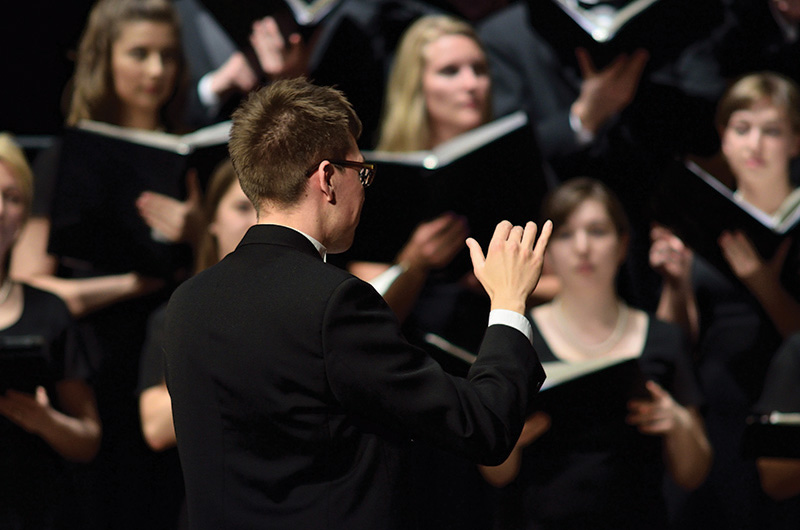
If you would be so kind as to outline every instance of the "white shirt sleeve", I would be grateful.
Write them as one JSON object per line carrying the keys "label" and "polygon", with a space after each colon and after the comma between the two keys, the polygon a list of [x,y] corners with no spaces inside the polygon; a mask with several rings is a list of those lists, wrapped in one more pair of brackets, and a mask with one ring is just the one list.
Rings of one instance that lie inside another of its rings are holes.
{"label": "white shirt sleeve", "polygon": [[595,137],[594,133],[584,128],[580,118],[571,112],[569,114],[569,124],[575,135],[578,145],[583,146],[587,145],[593,142]]}
{"label": "white shirt sleeve", "polygon": [[490,310],[488,324],[490,326],[500,324],[509,326],[515,328],[526,336],[528,341],[532,343],[533,334],[531,325],[527,318],[522,314],[510,310],[496,309],[491,311]]}
{"label": "white shirt sleeve", "polygon": [[217,110],[221,104],[220,97],[212,91],[211,86],[213,71],[211,71],[202,76],[202,77],[198,83],[197,88],[199,99],[202,105],[208,109]]}
{"label": "white shirt sleeve", "polygon": [[383,296],[388,290],[397,278],[407,270],[402,264],[395,264],[379,275],[368,282],[374,287],[377,292]]}

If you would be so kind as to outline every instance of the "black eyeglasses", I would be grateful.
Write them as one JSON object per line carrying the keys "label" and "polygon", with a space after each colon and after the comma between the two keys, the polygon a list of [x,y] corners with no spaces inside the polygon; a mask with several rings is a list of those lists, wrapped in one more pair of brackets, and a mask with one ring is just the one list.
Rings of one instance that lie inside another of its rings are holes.
{"label": "black eyeglasses", "polygon": [[[363,187],[366,188],[370,186],[374,179],[376,171],[375,164],[371,163],[332,159],[327,159],[330,163],[337,166],[348,167],[358,169],[358,176]],[[310,176],[315,171],[318,166],[314,166],[306,172],[306,177]]]}

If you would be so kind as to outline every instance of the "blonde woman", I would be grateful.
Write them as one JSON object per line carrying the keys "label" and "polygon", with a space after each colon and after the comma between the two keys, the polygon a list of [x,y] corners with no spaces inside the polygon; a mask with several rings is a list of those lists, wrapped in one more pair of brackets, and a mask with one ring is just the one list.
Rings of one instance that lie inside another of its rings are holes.
{"label": "blonde woman", "polygon": [[[491,82],[484,48],[470,23],[448,15],[427,15],[416,20],[405,32],[398,47],[390,74],[377,151],[401,152],[431,149],[492,120]],[[407,246],[398,254],[395,263],[403,272],[384,296],[401,319],[405,319],[412,311],[430,274],[449,263],[460,248],[468,229],[463,219],[453,214],[446,214],[422,225],[409,238]],[[366,280],[373,280],[393,265],[388,263],[353,262],[348,265],[349,271]],[[550,298],[557,288],[553,278],[545,275],[541,280],[534,297]],[[480,304],[480,295],[464,294]],[[476,286],[476,282],[466,277],[465,286]]]}
{"label": "blonde woman", "polygon": [[[489,67],[484,49],[470,23],[448,15],[427,15],[416,20],[404,33],[396,52],[388,81],[377,151],[401,152],[432,149],[462,134],[487,123],[492,119]],[[405,331],[412,340],[424,345],[423,333],[434,332],[472,350],[480,343],[489,298],[470,272],[458,281],[440,279],[435,272],[448,264],[462,247],[469,230],[465,220],[454,213],[446,213],[418,227],[393,263],[353,262],[347,266],[352,273],[370,282],[393,267],[403,271],[387,291],[382,293],[388,304],[405,324]],[[418,507],[421,528],[484,528],[491,525],[491,516],[482,482],[473,465],[420,443],[416,448]],[[537,295],[547,289],[549,279],[543,276],[536,290]]]}
{"label": "blonde woman", "polygon": [[[11,276],[60,295],[76,318],[81,341],[85,342],[104,435],[98,456],[85,472],[86,495],[81,504],[92,507],[84,526],[146,528],[160,511],[151,495],[149,452],[140,432],[135,395],[139,357],[149,314],[167,298],[170,286],[160,279],[147,278],[135,272],[117,274],[64,263],[47,252],[51,226],[50,205],[64,197],[53,197],[61,143],[45,155],[54,161],[50,171],[36,171],[37,204],[13,254]],[[170,0],[99,0],[92,8],[77,51],[75,72],[70,89],[70,102],[67,124],[72,125],[85,118],[128,128],[176,133],[185,132],[180,125],[181,100],[185,89],[186,68],[181,49],[181,31],[177,14]],[[161,195],[146,192],[136,204],[144,221],[162,233],[183,238],[196,201],[180,202]],[[141,510],[142,505],[152,506],[151,510]]]}
{"label": "blonde woman", "polygon": [[390,74],[377,150],[398,152],[430,149],[460,134],[490,121],[492,117],[491,102],[491,84],[485,51],[472,26],[466,22],[446,15],[430,15],[419,19],[407,29],[398,48]]}
{"label": "blonde woman", "polygon": [[[0,488],[0,527],[42,529],[55,528],[58,507],[64,500],[64,461],[89,462],[97,455],[101,438],[101,426],[93,392],[86,380],[88,375],[76,337],[72,319],[64,302],[53,294],[10,278],[7,269],[8,259],[30,211],[33,190],[32,173],[23,153],[8,132],[0,135],[0,345],[3,384],[0,388],[0,472],[3,478]],[[27,353],[42,355],[43,368],[39,368],[39,377],[27,384],[19,382],[30,375],[20,371],[18,362],[8,362],[11,356]]]}

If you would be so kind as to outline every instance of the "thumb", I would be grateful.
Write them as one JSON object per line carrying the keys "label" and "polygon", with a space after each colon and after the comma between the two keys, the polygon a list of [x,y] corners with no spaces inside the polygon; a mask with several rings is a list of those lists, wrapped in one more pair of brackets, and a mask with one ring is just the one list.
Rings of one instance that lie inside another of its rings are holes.
{"label": "thumb", "polygon": [[588,50],[582,47],[578,47],[575,51],[576,57],[581,74],[584,80],[597,74],[597,71],[589,54]]}
{"label": "thumb", "polygon": [[653,399],[657,401],[669,396],[666,390],[665,390],[658,384],[654,380],[650,380],[646,382],[646,387],[650,394]]}
{"label": "thumb", "polygon": [[49,399],[46,391],[44,387],[38,386],[36,389],[35,399],[40,405],[47,406],[49,405]]}

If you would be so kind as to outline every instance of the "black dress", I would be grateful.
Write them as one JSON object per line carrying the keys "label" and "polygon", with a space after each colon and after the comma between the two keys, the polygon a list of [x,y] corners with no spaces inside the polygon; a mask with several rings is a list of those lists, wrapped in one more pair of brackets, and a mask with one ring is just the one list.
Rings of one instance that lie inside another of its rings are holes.
{"label": "black dress", "polygon": [[[164,516],[152,507],[153,485],[160,482],[158,466],[153,461],[155,457],[144,441],[140,425],[137,394],[139,363],[150,314],[167,300],[174,285],[169,284],[155,293],[118,302],[76,319],[77,332],[86,350],[90,373],[90,382],[96,394],[98,410],[103,427],[103,437],[99,453],[91,463],[75,470],[83,511],[79,526],[91,530],[152,528]],[[32,212],[34,216],[50,218],[54,203],[62,198],[54,194],[63,143],[58,139],[51,148],[42,152],[37,158],[34,167],[36,193]],[[108,273],[83,264],[77,268],[61,259],[55,276],[74,279],[101,276]]]}
{"label": "black dress", "polygon": [[[642,435],[634,428],[622,422],[617,425],[600,424],[596,421],[597,411],[588,400],[587,406],[566,420],[553,419],[550,430],[524,450],[520,472],[515,482],[505,488],[504,517],[507,527],[533,529],[655,529],[667,527],[667,514],[662,489],[665,480],[661,437]],[[650,317],[645,345],[638,360],[641,372],[670,392],[676,401],[685,406],[699,406],[701,399],[685,348],[684,336],[678,327]],[[535,348],[542,362],[558,360],[533,322]]]}
{"label": "black dress", "polygon": [[[65,502],[68,486],[65,461],[39,437],[25,431],[5,418],[0,416],[0,524],[2,528],[25,528],[38,529],[53,528],[57,515]],[[58,396],[55,389],[56,383],[66,380],[84,380],[88,375],[80,345],[75,335],[71,316],[64,302],[56,296],[23,283],[24,306],[19,321],[0,331],[0,339],[5,347],[0,352],[0,356],[11,356],[19,353],[19,344],[27,344],[25,351],[40,353],[46,361],[41,380],[53,407],[59,409]],[[9,347],[16,343],[17,348]]]}
{"label": "black dress", "polygon": [[[152,465],[159,479],[152,484],[149,503],[153,512],[161,515],[158,519],[153,520],[151,528],[160,528],[166,530],[180,528],[187,528],[185,508],[185,490],[177,447],[172,447],[152,454]],[[149,388],[161,385],[165,381],[163,344],[164,336],[164,323],[166,303],[151,313],[141,359],[137,393],[140,394]]]}
{"label": "black dress", "polygon": [[[796,333],[787,338],[775,354],[769,366],[764,384],[764,390],[753,408],[754,412],[765,413],[774,411],[787,412],[800,412],[800,333]],[[775,530],[788,530],[797,528],[800,518],[800,494],[781,501],[768,501],[769,513],[763,526]]]}
{"label": "black dress", "polygon": [[746,418],[762,390],[769,362],[781,342],[781,337],[757,301],[749,292],[699,258],[694,259],[692,279],[700,321],[696,368],[706,404],[704,414],[708,435],[714,454],[712,468],[706,482],[695,491],[685,495],[677,495],[675,517],[676,528],[697,529],[723,529],[768,528],[765,522],[771,503],[762,492],[754,460],[743,458],[742,441]]}

